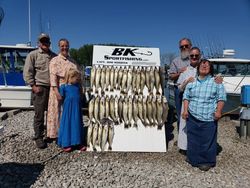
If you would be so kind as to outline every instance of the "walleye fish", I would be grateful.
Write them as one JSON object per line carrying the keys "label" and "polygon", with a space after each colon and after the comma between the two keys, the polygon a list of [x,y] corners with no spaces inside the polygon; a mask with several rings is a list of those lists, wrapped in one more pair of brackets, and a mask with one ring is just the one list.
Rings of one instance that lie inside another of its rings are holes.
{"label": "walleye fish", "polygon": [[152,126],[154,125],[153,115],[152,114],[152,99],[150,98],[152,98],[150,94],[147,98],[146,104],[147,108],[147,117],[149,121],[149,125]]}
{"label": "walleye fish", "polygon": [[99,103],[99,120],[103,119],[105,116],[105,98],[106,97],[102,96]]}
{"label": "walleye fish", "polygon": [[138,93],[143,94],[143,92],[146,82],[146,73],[143,67],[142,68],[140,74],[140,92]]}
{"label": "walleye fish", "polygon": [[165,77],[167,76],[165,76],[167,73],[167,71],[165,71],[165,67],[160,67],[159,72],[160,76],[160,80],[162,92],[162,95],[164,90],[163,89],[165,85]]}
{"label": "walleye fish", "polygon": [[110,104],[109,106],[110,101],[109,96],[106,96],[105,99],[105,118],[109,118],[109,112],[110,114],[109,108],[110,110]]}
{"label": "walleye fish", "polygon": [[132,70],[132,89],[133,93],[136,93],[136,83],[137,74],[136,70],[137,72],[135,65]]}
{"label": "walleye fish", "polygon": [[158,128],[160,128],[162,125],[163,121],[162,120],[163,108],[161,96],[157,96],[156,109],[157,107],[157,114],[156,115],[158,116],[156,116],[158,124]]}
{"label": "walleye fish", "polygon": [[123,123],[122,122],[122,120],[123,118],[122,119],[123,114],[122,116],[123,108],[123,96],[121,95],[118,101],[118,110],[119,120],[119,124]]}
{"label": "walleye fish", "polygon": [[121,88],[121,92],[123,93],[127,93],[126,88],[127,90],[127,78],[128,74],[127,76],[128,70],[127,71],[126,66],[123,71],[122,81]]}
{"label": "walleye fish", "polygon": [[106,73],[105,78],[105,82],[106,88],[105,86],[107,92],[110,84],[110,78],[111,70],[109,66],[107,67],[106,68]]}
{"label": "walleye fish", "polygon": [[111,95],[109,102],[109,104],[110,110],[109,108],[110,112],[110,116],[113,121],[115,121],[116,117],[115,116],[115,100],[114,96]]}
{"label": "walleye fish", "polygon": [[99,123],[98,132],[97,138],[96,145],[101,147],[102,136],[103,128],[103,124]]}
{"label": "walleye fish", "polygon": [[168,113],[169,107],[168,106],[168,102],[165,96],[162,96],[162,105],[163,109],[162,120],[163,123],[167,122]]}
{"label": "walleye fish", "polygon": [[118,89],[118,78],[119,68],[117,67],[115,68],[114,79],[114,88],[117,89]]}
{"label": "walleye fish", "polygon": [[101,72],[102,68],[98,66],[96,70],[95,79],[96,93],[98,93],[98,89],[100,88],[100,84]]}
{"label": "walleye fish", "polygon": [[110,150],[111,152],[112,148],[113,141],[114,135],[114,123],[112,122],[107,125],[109,125],[108,132],[108,143],[109,145],[108,150]]}
{"label": "walleye fish", "polygon": [[90,82],[90,86],[92,91],[93,90],[93,86],[95,86],[95,80],[96,68],[94,65],[91,69]]}
{"label": "walleye fish", "polygon": [[136,82],[135,93],[138,94],[139,94],[139,92],[141,87],[140,83],[141,85],[141,72],[140,74],[141,71],[139,67],[138,67],[136,71]]}
{"label": "walleye fish", "polygon": [[119,124],[119,115],[118,108],[119,108],[118,104],[119,106],[118,101],[119,100],[117,95],[115,96],[114,105],[114,115],[115,119],[114,122],[115,124]]}
{"label": "walleye fish", "polygon": [[94,113],[94,107],[95,101],[95,97],[93,97],[90,101],[88,107],[88,117],[90,122],[95,122]]}
{"label": "walleye fish", "polygon": [[150,125],[150,123],[147,117],[147,112],[148,114],[147,109],[147,97],[145,96],[143,96],[143,101],[142,99],[143,105],[143,113],[144,125],[146,126]]}
{"label": "walleye fish", "polygon": [[130,89],[131,89],[132,83],[132,69],[130,66],[127,73],[127,89],[126,89],[128,93]]}
{"label": "walleye fish", "polygon": [[146,86],[148,90],[149,94],[151,92],[151,88],[150,84],[151,80],[150,75],[150,67],[147,67],[145,73],[146,82],[145,80],[146,84]]}
{"label": "walleye fish", "polygon": [[138,98],[138,114],[139,118],[144,125],[144,123],[143,108],[143,100],[142,95],[139,95]]}
{"label": "walleye fish", "polygon": [[113,91],[114,89],[114,78],[115,70],[113,66],[112,65],[110,72],[110,91]]}
{"label": "walleye fish", "polygon": [[123,116],[122,117],[124,122],[124,126],[127,127],[128,123],[128,99],[126,96],[123,101],[123,106],[122,110],[123,108],[122,114]]}
{"label": "walleye fish", "polygon": [[106,85],[105,82],[106,70],[106,66],[103,66],[102,70],[101,71],[101,75],[100,82],[102,92],[104,90],[105,90]]}
{"label": "walleye fish", "polygon": [[106,122],[103,126],[102,130],[101,143],[101,151],[104,151],[105,150],[106,142],[107,144],[108,135],[108,131],[109,127],[107,123]]}
{"label": "walleye fish", "polygon": [[123,68],[121,67],[120,66],[118,73],[118,78],[117,85],[117,89],[121,89],[122,83],[123,72]]}
{"label": "walleye fish", "polygon": [[94,117],[97,122],[99,122],[100,118],[99,120],[99,107],[100,97],[98,96],[95,97],[94,108]]}
{"label": "walleye fish", "polygon": [[131,127],[133,118],[133,101],[131,96],[129,96],[128,101],[128,127]]}
{"label": "walleye fish", "polygon": [[160,90],[161,90],[161,85],[160,78],[159,67],[155,67],[154,73],[155,81],[155,85],[157,93],[162,94]]}
{"label": "walleye fish", "polygon": [[98,123],[94,123],[93,127],[92,140],[93,151],[96,151],[96,146],[98,135],[99,124]]}
{"label": "walleye fish", "polygon": [[154,124],[154,125],[158,125],[157,118],[157,112],[156,101],[156,97],[154,96],[153,95],[151,103],[152,105],[152,116]]}
{"label": "walleye fish", "polygon": [[89,122],[89,125],[87,129],[87,147],[90,147],[91,139],[92,139],[93,127],[93,123],[91,122]]}
{"label": "walleye fish", "polygon": [[153,90],[155,85],[155,80],[154,67],[151,67],[149,72],[150,78],[150,93],[153,94]]}
{"label": "walleye fish", "polygon": [[134,126],[137,127],[137,123],[139,119],[138,115],[139,113],[138,98],[137,100],[138,96],[134,96],[132,106],[133,104],[132,108],[133,112],[132,115],[133,113]]}

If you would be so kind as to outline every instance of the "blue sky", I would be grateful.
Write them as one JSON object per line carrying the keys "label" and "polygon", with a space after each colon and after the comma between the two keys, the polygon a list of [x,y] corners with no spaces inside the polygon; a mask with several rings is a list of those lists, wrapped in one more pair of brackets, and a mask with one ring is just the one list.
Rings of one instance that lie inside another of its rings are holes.
{"label": "blue sky", "polygon": [[[54,51],[58,52],[57,41],[61,38],[68,38],[72,48],[78,48],[86,44],[95,44],[112,43],[141,46],[156,47],[160,48],[161,53],[178,53],[178,42],[180,38],[185,37],[191,38],[195,44],[208,51],[215,48],[215,46],[219,46],[236,50],[236,57],[245,58],[250,58],[250,0],[207,0],[205,1],[197,0],[129,0],[124,1],[118,0],[39,0],[31,0],[31,19],[32,45],[35,46],[38,34],[42,31],[49,33],[52,39],[52,46]],[[0,44],[10,44],[25,43],[29,41],[28,28],[28,0],[0,0],[0,6],[5,10],[5,17],[0,27]]]}

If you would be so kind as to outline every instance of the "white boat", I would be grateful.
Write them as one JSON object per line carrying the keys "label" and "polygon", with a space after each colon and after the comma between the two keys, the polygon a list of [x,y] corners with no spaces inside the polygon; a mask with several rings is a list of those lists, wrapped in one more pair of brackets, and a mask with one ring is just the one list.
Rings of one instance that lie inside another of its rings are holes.
{"label": "white boat", "polygon": [[[214,66],[215,75],[217,74],[221,74],[227,95],[227,100],[224,107],[223,111],[223,115],[225,115],[230,114],[228,115],[236,114],[238,115],[241,108],[241,103],[240,99],[241,95],[241,87],[244,85],[250,85],[250,59],[246,59],[234,58],[235,52],[236,51],[232,50],[224,50],[223,52],[223,56],[218,58],[209,58],[208,60],[212,62]],[[173,82],[169,81],[168,80],[168,84],[167,95],[169,95],[169,103],[171,106],[175,106],[174,103],[174,86]]]}
{"label": "white boat", "polygon": [[238,114],[240,110],[241,106],[241,87],[244,85],[249,85],[250,83],[250,59],[246,59],[234,58],[235,52],[236,51],[232,50],[224,50],[223,53],[223,57],[219,58],[214,58],[208,59],[213,63],[215,71],[215,74],[221,74],[223,78],[223,83],[225,87],[227,95],[227,101],[225,104],[223,112],[225,114]]}
{"label": "white boat", "polygon": [[31,87],[25,85],[23,78],[23,68],[27,54],[36,48],[22,44],[16,45],[0,45],[1,66],[0,69],[0,100],[1,108],[32,108],[31,91]]}

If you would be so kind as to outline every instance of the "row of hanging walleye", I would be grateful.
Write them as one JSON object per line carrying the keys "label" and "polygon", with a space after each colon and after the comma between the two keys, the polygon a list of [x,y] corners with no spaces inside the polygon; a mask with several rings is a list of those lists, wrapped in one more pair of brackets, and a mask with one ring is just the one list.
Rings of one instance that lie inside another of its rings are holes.
{"label": "row of hanging walleye", "polygon": [[97,96],[92,98],[89,103],[89,118],[87,138],[87,145],[89,148],[91,143],[93,151],[97,151],[96,146],[98,146],[103,152],[105,149],[108,142],[108,149],[112,151],[112,146],[114,135],[114,125],[124,123],[126,128],[133,126],[137,127],[137,123],[140,121],[146,126],[157,126],[160,130],[167,120],[168,112],[168,105],[167,101],[165,97],[160,95],[155,96],[151,95],[146,96],[140,95],[133,96],[122,96],[118,98],[118,96],[101,96],[103,97]]}
{"label": "row of hanging walleye", "polygon": [[131,127],[132,125],[136,127],[139,120],[146,126],[158,126],[159,128],[163,126],[167,119],[168,111],[168,105],[167,100],[165,96],[157,95],[156,96],[152,95],[145,96],[141,95],[129,96],[119,96],[97,96],[92,98],[89,103],[88,113],[90,122],[89,123],[100,123],[103,118],[108,118],[112,120],[115,124],[119,124],[124,123],[125,127]]}
{"label": "row of hanging walleye", "polygon": [[128,93],[129,89],[134,93],[138,94],[142,94],[145,87],[148,89],[148,93],[152,93],[154,88],[156,89],[156,92],[162,94],[162,86],[164,78],[163,70],[158,67],[149,67],[137,66],[139,67],[133,66],[134,67],[128,66],[122,66],[118,67],[110,66],[93,66],[91,70],[91,75],[90,79],[91,83],[91,88],[95,88],[95,92],[97,93],[100,87],[102,92],[106,91],[110,91],[119,90],[123,93]]}
{"label": "row of hanging walleye", "polygon": [[104,151],[106,147],[107,142],[108,144],[108,150],[112,150],[112,146],[114,135],[114,122],[111,120],[107,118],[103,118],[99,123],[95,122],[96,123],[92,122],[88,125],[87,140],[87,145],[89,148],[91,143],[93,151],[97,151],[97,147],[98,145],[102,152],[103,151]]}

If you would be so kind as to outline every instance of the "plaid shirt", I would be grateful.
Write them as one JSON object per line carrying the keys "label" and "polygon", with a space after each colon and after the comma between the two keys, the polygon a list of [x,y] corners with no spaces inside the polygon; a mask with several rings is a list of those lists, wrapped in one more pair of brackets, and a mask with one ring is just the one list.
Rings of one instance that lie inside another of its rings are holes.
{"label": "plaid shirt", "polygon": [[183,98],[183,100],[187,100],[189,101],[189,105],[188,109],[191,114],[196,118],[199,120],[204,121],[214,121],[214,114],[216,110],[218,100],[219,101],[226,101],[226,95],[225,91],[224,86],[223,84],[216,84],[214,80],[211,76],[207,76],[204,80],[200,80],[197,78],[196,82],[189,83],[186,87]]}

